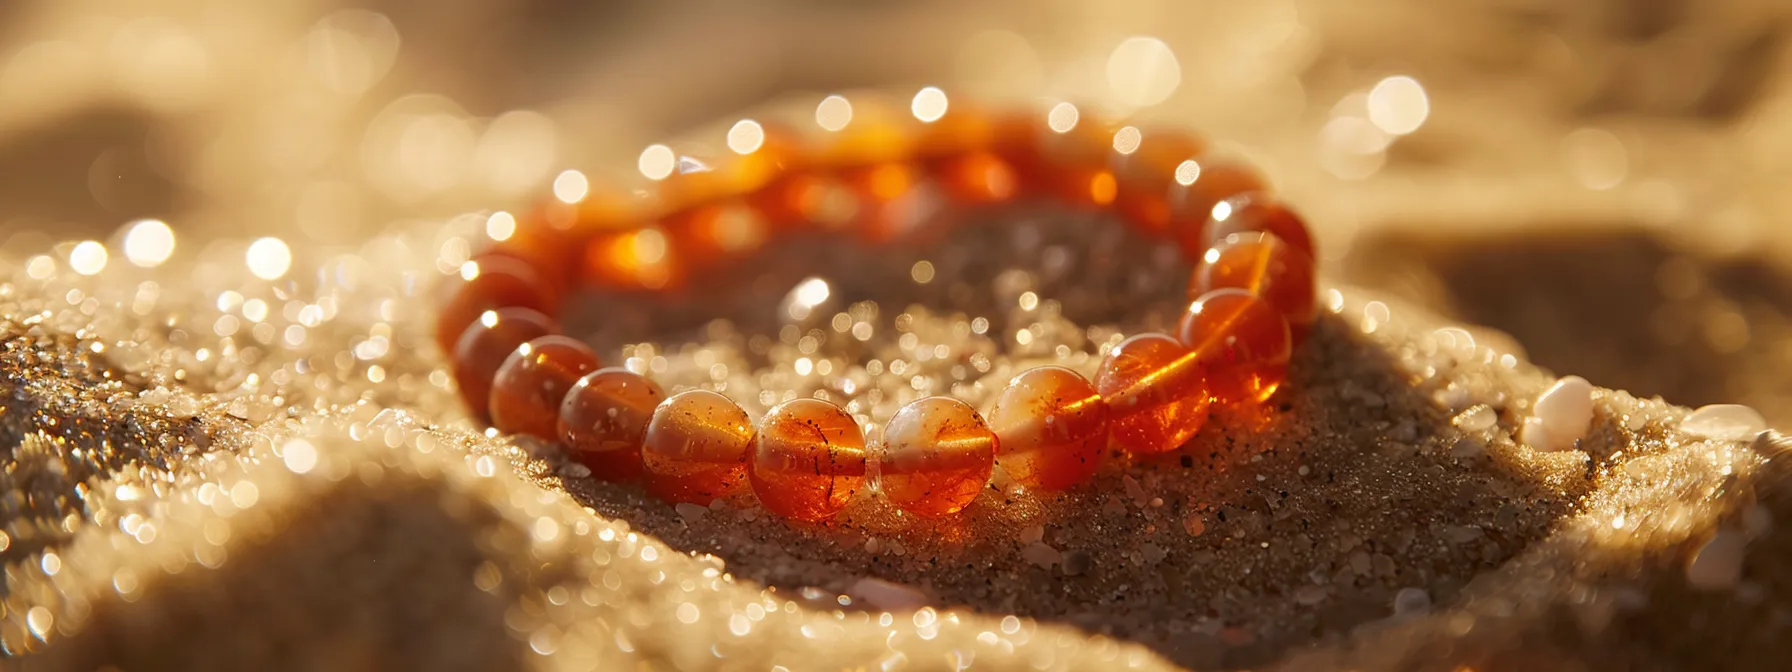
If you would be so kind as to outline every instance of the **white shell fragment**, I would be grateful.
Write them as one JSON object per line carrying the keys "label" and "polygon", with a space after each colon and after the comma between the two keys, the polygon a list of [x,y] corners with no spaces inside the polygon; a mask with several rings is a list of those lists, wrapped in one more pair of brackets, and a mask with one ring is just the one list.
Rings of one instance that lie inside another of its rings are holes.
{"label": "white shell fragment", "polygon": [[1719,404],[1701,407],[1686,417],[1681,426],[1682,431],[1697,437],[1711,440],[1732,441],[1747,440],[1767,429],[1767,423],[1761,414],[1748,406],[1733,404]]}
{"label": "white shell fragment", "polygon": [[1561,379],[1539,396],[1533,408],[1533,416],[1526,420],[1520,439],[1538,450],[1556,451],[1572,449],[1578,440],[1585,436],[1593,418],[1592,385],[1579,376],[1569,376]]}

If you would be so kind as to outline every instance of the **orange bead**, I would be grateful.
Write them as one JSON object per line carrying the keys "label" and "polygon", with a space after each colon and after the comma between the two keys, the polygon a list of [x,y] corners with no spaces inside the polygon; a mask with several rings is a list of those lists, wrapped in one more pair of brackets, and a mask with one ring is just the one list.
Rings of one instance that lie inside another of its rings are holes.
{"label": "orange bead", "polygon": [[734,491],[744,479],[754,431],[751,420],[739,406],[721,394],[706,390],[690,390],[668,397],[653,410],[642,448],[642,464],[649,489],[668,500],[706,505],[715,499]]}
{"label": "orange bead", "polygon": [[436,324],[436,343],[443,353],[451,353],[465,330],[486,311],[512,307],[526,308],[549,314],[555,312],[557,299],[551,283],[526,264],[511,258],[492,256],[463,264],[460,275],[451,282],[449,298],[438,314]]}
{"label": "orange bead", "polygon": [[605,480],[620,482],[636,479],[641,473],[641,448],[653,411],[666,398],[663,389],[650,379],[623,368],[613,367],[598,370],[581,377],[565,395],[559,408],[556,431],[559,438],[574,458],[591,469],[594,475]]}
{"label": "orange bead", "polygon": [[1196,137],[1181,132],[1139,132],[1136,146],[1125,152],[1125,136],[1117,136],[1116,144],[1122,144],[1112,162],[1118,185],[1115,207],[1126,220],[1148,235],[1168,235],[1171,213],[1169,198],[1175,181],[1177,167],[1196,158],[1205,149],[1205,143]]}
{"label": "orange bead", "polygon": [[861,429],[855,420],[839,407],[821,400],[804,398],[780,404],[769,411],[760,425],[747,470],[754,490],[764,508],[785,517],[808,521],[826,520],[841,511],[863,484],[866,471],[865,443]]}
{"label": "orange bead", "polygon": [[1013,167],[995,154],[985,151],[977,151],[943,161],[937,171],[938,178],[950,196],[958,203],[972,205],[982,205],[1006,202],[1015,196],[1019,188],[1018,177]]}
{"label": "orange bead", "polygon": [[1269,233],[1313,259],[1318,259],[1308,228],[1300,216],[1285,205],[1261,194],[1243,194],[1223,201],[1214,207],[1211,218],[1204,233],[1209,247],[1219,244],[1232,234],[1245,233]]}
{"label": "orange bead", "polygon": [[750,253],[765,243],[770,234],[770,226],[757,209],[740,199],[728,199],[718,202],[702,204],[668,217],[664,228],[670,236],[675,256],[688,266],[701,267]]}
{"label": "orange bead", "polygon": [[1025,371],[1013,378],[1000,394],[988,416],[989,425],[998,438],[997,461],[1014,480],[1029,487],[1057,490],[1066,489],[1087,481],[1095,472],[1107,443],[1108,427],[1108,409],[1091,383],[1071,370],[1055,366],[1044,366]]}
{"label": "orange bead", "polygon": [[918,124],[914,152],[916,158],[931,168],[939,163],[963,155],[985,150],[994,142],[997,132],[996,118],[980,110],[970,109],[960,103],[953,103],[943,116],[931,122]]}
{"label": "orange bead", "polygon": [[1109,410],[1109,431],[1115,442],[1134,453],[1159,453],[1176,449],[1197,433],[1206,420],[1210,399],[1203,369],[1192,352],[1171,336],[1158,333],[1144,333],[1129,338],[1117,345],[1100,366],[1095,384]]}
{"label": "orange bead", "polygon": [[1240,161],[1209,158],[1187,161],[1175,168],[1168,201],[1170,214],[1169,227],[1172,235],[1188,259],[1197,260],[1208,247],[1205,231],[1207,222],[1212,218],[1214,207],[1222,201],[1247,192],[1262,192],[1266,186],[1264,178],[1254,169]]}
{"label": "orange bead", "polygon": [[1178,337],[1195,353],[1197,361],[1205,369],[1210,393],[1216,403],[1233,406],[1261,402],[1269,398],[1286,378],[1292,347],[1289,328],[1280,313],[1264,300],[1240,289],[1219,289],[1205,295],[1193,303],[1181,319]]}
{"label": "orange bead", "polygon": [[886,427],[883,441],[873,449],[872,470],[884,495],[904,511],[927,517],[938,517],[958,512],[971,503],[986,485],[993,471],[997,437],[972,407],[962,401],[945,397],[928,397],[913,402],[900,409]]}
{"label": "orange bead", "polygon": [[800,172],[787,175],[748,197],[747,202],[762,215],[773,231],[810,229],[839,230],[850,227],[858,206],[856,197],[849,187],[833,174],[818,172]]}
{"label": "orange bead", "polygon": [[515,219],[513,227],[503,239],[494,241],[491,247],[480,254],[504,256],[519,260],[530,266],[551,283],[557,293],[563,292],[573,279],[579,239],[570,229],[576,222],[568,220],[549,221],[542,210]]}
{"label": "orange bead", "polygon": [[676,286],[683,276],[683,269],[675,260],[670,240],[663,229],[653,226],[595,236],[585,247],[582,279],[587,285],[604,288],[638,290],[661,290]]}
{"label": "orange bead", "polygon": [[531,435],[550,441],[555,439],[558,412],[565,394],[585,374],[600,367],[599,358],[590,347],[575,339],[557,334],[533,339],[517,347],[499,368],[493,380],[488,407],[493,426],[506,433]]}
{"label": "orange bead", "polygon": [[1231,234],[1203,255],[1193,271],[1189,288],[1191,301],[1215,289],[1238,288],[1264,298],[1281,313],[1297,335],[1311,325],[1316,316],[1317,294],[1312,259],[1273,235],[1258,233]]}
{"label": "orange bead", "polygon": [[861,236],[873,242],[885,242],[900,238],[924,224],[933,213],[924,207],[923,199],[915,198],[914,194],[925,176],[917,164],[906,162],[878,163],[840,172],[842,180],[857,199],[854,219]]}
{"label": "orange bead", "polygon": [[[697,151],[690,155],[680,155],[677,160],[680,169],[659,182],[659,196],[671,207],[681,209],[717,199],[740,196],[762,188],[795,166],[805,153],[791,132],[777,126],[744,119],[731,127],[724,139],[723,150],[716,152]],[[684,166],[695,166],[688,171]]]}
{"label": "orange bead", "polygon": [[483,313],[478,320],[464,331],[454,348],[451,363],[460,394],[470,413],[482,422],[489,422],[490,393],[497,371],[518,346],[533,339],[555,333],[558,328],[553,319],[535,310],[524,308],[504,308]]}

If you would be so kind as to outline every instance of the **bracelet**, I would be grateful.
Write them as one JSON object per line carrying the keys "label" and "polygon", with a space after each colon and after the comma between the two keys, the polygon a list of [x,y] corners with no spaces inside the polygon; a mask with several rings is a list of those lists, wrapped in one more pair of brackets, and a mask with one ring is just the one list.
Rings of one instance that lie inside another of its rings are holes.
{"label": "bracelet", "polygon": [[[1262,404],[1285,379],[1292,350],[1308,331],[1316,315],[1315,248],[1301,217],[1271,196],[1255,169],[1213,154],[1194,136],[1099,123],[1066,102],[1045,110],[996,113],[948,108],[945,93],[930,86],[916,95],[906,116],[830,95],[817,106],[816,128],[785,131],[744,119],[729,130],[727,160],[681,157],[659,144],[641,154],[641,170],[657,181],[657,208],[630,207],[627,200],[595,196],[583,182],[519,221],[498,242],[463,265],[437,318],[436,335],[471,414],[498,430],[557,442],[601,479],[640,482],[669,501],[705,504],[748,485],[765,508],[787,518],[822,522],[840,512],[868,483],[903,511],[934,518],[959,512],[988,484],[996,464],[1022,486],[1061,491],[1089,480],[1109,445],[1137,455],[1176,450],[1202,427],[1212,407]],[[924,397],[901,408],[869,446],[856,420],[832,402],[803,398],[776,405],[756,424],[740,406],[715,390],[691,389],[668,396],[653,380],[622,367],[605,368],[592,347],[560,333],[554,314],[565,295],[578,286],[661,292],[683,288],[692,276],[756,249],[774,233],[809,230],[846,231],[877,243],[901,238],[920,218],[906,195],[931,188],[961,207],[998,205],[1035,195],[1112,213],[1147,236],[1170,239],[1195,264],[1177,334],[1142,333],[1123,340],[1106,355],[1093,382],[1062,366],[1041,366],[1015,375],[986,414],[953,397]]]}

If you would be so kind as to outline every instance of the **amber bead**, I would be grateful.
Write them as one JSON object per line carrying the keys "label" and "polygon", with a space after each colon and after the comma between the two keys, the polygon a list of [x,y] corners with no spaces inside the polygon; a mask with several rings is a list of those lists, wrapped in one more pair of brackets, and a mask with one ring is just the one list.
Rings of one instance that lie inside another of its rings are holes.
{"label": "amber bead", "polygon": [[559,215],[568,211],[569,205],[557,208],[542,208],[518,217],[514,228],[505,239],[494,241],[491,247],[480,256],[495,255],[513,258],[534,268],[560,294],[572,283],[577,257],[577,237],[571,229],[578,221]]}
{"label": "amber bead", "polygon": [[775,231],[816,229],[825,230],[838,230],[850,227],[858,206],[856,197],[848,186],[838,177],[830,173],[818,172],[802,172],[787,175],[747,197],[747,203],[760,213],[771,229]]}
{"label": "amber bead", "polygon": [[938,178],[950,197],[959,204],[984,205],[1001,203],[1009,200],[1016,195],[1019,187],[1018,176],[1014,169],[1007,161],[987,151],[977,151],[942,161],[937,171]]}
{"label": "amber bead", "polygon": [[1261,402],[1273,394],[1286,377],[1292,348],[1289,328],[1280,313],[1264,300],[1240,289],[1221,289],[1208,293],[1193,303],[1180,321],[1179,337],[1193,352],[1206,373],[1210,394],[1216,403],[1233,406]]}
{"label": "amber bead", "polygon": [[1206,158],[1181,163],[1174,171],[1168,200],[1170,215],[1170,232],[1188,260],[1198,260],[1209,246],[1205,230],[1217,204],[1240,194],[1265,191],[1265,179],[1253,168],[1239,160]]}
{"label": "amber bead", "polygon": [[1204,234],[1209,247],[1220,243],[1233,234],[1258,232],[1271,234],[1313,259],[1318,259],[1308,227],[1300,216],[1284,204],[1262,194],[1253,193],[1232,197],[1215,206]]}
{"label": "amber bead", "polygon": [[716,498],[733,492],[743,482],[754,432],[751,420],[739,406],[721,394],[706,390],[690,390],[668,397],[654,409],[642,447],[642,463],[649,489],[667,500],[707,505]]}
{"label": "amber bead", "polygon": [[764,187],[785,172],[794,168],[804,153],[793,133],[777,125],[749,122],[758,128],[758,143],[737,141],[732,128],[719,151],[679,152],[678,165],[701,164],[702,169],[677,171],[659,182],[658,195],[669,207],[680,209],[715,200],[743,195]]}
{"label": "amber bead", "polygon": [[498,370],[510,355],[523,343],[555,332],[558,328],[553,319],[535,310],[524,308],[504,308],[483,313],[478,320],[464,331],[452,351],[451,364],[460,393],[470,412],[482,422],[489,422],[490,392]]}
{"label": "amber bead", "polygon": [[910,403],[899,410],[885,428],[883,441],[873,449],[872,470],[883,494],[901,509],[925,517],[938,517],[958,512],[971,503],[987,483],[992,474],[998,438],[972,407],[961,401],[946,397],[928,397]]}
{"label": "amber bead", "polygon": [[961,103],[953,102],[942,117],[931,122],[917,124],[914,154],[917,159],[930,167],[964,154],[987,150],[994,142],[997,132],[996,117],[982,110],[971,109]]}
{"label": "amber bead", "polygon": [[1204,254],[1192,273],[1189,294],[1191,301],[1215,289],[1238,288],[1262,297],[1280,312],[1297,335],[1311,325],[1316,316],[1317,296],[1312,259],[1273,235],[1260,233],[1242,233],[1231,235]]}
{"label": "amber bead", "polygon": [[865,441],[860,427],[852,417],[837,406],[821,400],[804,398],[783,403],[770,410],[761,422],[748,465],[748,474],[755,493],[765,508],[784,517],[809,521],[826,520],[842,510],[863,484],[866,472]]}
{"label": "amber bead", "polygon": [[1194,136],[1176,132],[1140,132],[1137,146],[1129,152],[1117,152],[1113,158],[1113,167],[1117,182],[1116,209],[1126,220],[1148,235],[1167,235],[1171,221],[1170,196],[1178,165],[1197,158],[1206,144]]}
{"label": "amber bead", "polygon": [[910,197],[912,192],[921,185],[925,175],[918,165],[910,162],[891,162],[860,167],[840,172],[842,179],[856,199],[854,220],[861,236],[872,242],[886,242],[902,237],[924,222],[926,212],[921,211],[919,199]]}
{"label": "amber bead", "polygon": [[674,257],[694,269],[711,265],[719,261],[747,254],[763,245],[770,235],[769,225],[759,211],[742,199],[728,199],[722,201],[697,205],[667,218],[665,226]]}
{"label": "amber bead", "polygon": [[580,378],[566,394],[559,407],[556,434],[575,459],[590,468],[596,477],[611,481],[628,481],[638,477],[641,470],[641,447],[654,409],[666,398],[663,389],[650,379],[623,368],[613,367],[594,371]]}
{"label": "amber bead", "polygon": [[493,426],[504,432],[530,435],[549,440],[555,439],[558,412],[565,395],[582,376],[600,367],[599,358],[591,348],[578,340],[557,334],[533,339],[517,347],[499,368],[493,379],[488,408]]}
{"label": "amber bead", "polygon": [[1108,409],[1091,383],[1071,370],[1055,366],[1044,366],[1027,370],[1013,378],[1000,394],[988,416],[989,425],[998,438],[997,461],[1014,480],[1029,487],[1059,490],[1082,484],[1094,474],[1107,443],[1108,429]]}
{"label": "amber bead", "polygon": [[526,308],[550,314],[555,311],[556,295],[550,282],[520,260],[505,257],[491,256],[463,264],[460,275],[451,281],[446,302],[438,313],[435,326],[436,343],[443,353],[451,353],[464,331],[486,311],[512,307]]}
{"label": "amber bead", "polygon": [[662,228],[649,226],[637,229],[594,236],[585,246],[581,277],[585,285],[608,289],[643,290],[660,290],[676,286],[683,277],[684,270],[675,258],[668,235]]}
{"label": "amber bead", "polygon": [[1158,333],[1144,333],[1129,338],[1117,345],[1100,365],[1095,386],[1108,407],[1110,436],[1122,447],[1136,453],[1157,453],[1177,449],[1200,430],[1206,419],[1210,398],[1203,369],[1192,352],[1173,337]]}

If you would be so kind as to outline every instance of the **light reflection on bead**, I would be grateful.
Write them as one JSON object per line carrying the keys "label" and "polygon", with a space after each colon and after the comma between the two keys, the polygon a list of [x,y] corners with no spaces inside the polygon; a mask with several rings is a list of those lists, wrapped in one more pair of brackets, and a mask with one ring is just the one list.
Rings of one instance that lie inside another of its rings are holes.
{"label": "light reflection on bead", "polygon": [[1042,366],[1025,371],[1013,378],[1000,394],[988,416],[989,425],[999,439],[997,457],[999,463],[1014,480],[1026,486],[1056,490],[1066,489],[1085,482],[1094,474],[1107,443],[1108,410],[1092,384],[1071,370],[1055,366]]}
{"label": "light reflection on bead", "polygon": [[510,307],[526,308],[551,315],[555,310],[555,299],[547,280],[526,264],[505,257],[488,257],[466,264],[459,278],[449,281],[449,298],[438,314],[436,325],[436,342],[442,353],[451,352],[464,330],[486,311]]}
{"label": "light reflection on bead", "polygon": [[1222,243],[1231,234],[1258,232],[1271,234],[1313,259],[1318,258],[1307,226],[1300,216],[1284,204],[1262,194],[1250,193],[1226,199],[1213,208],[1210,221],[1204,233],[1208,247]]}
{"label": "light reflection on bead", "polygon": [[1189,260],[1198,260],[1208,247],[1205,226],[1212,216],[1214,207],[1221,201],[1244,193],[1265,191],[1266,182],[1255,169],[1239,161],[1207,157],[1180,163],[1175,172],[1168,199],[1170,232]]}
{"label": "light reflection on bead", "polygon": [[1312,259],[1273,235],[1260,233],[1231,234],[1218,245],[1206,251],[1193,271],[1188,291],[1191,300],[1216,289],[1237,288],[1262,297],[1283,314],[1298,339],[1315,319],[1317,308],[1317,292]]}
{"label": "light reflection on bead", "polygon": [[498,370],[511,354],[523,343],[555,332],[558,328],[553,319],[538,311],[525,308],[504,308],[483,313],[475,323],[466,329],[452,350],[451,365],[463,400],[472,414],[482,422],[489,422],[489,403],[492,384]]}
{"label": "light reflection on bead", "polygon": [[1206,294],[1192,304],[1180,321],[1179,337],[1193,352],[1206,373],[1209,389],[1215,403],[1232,406],[1263,402],[1274,393],[1286,377],[1292,345],[1288,326],[1278,311],[1264,300],[1240,289],[1220,289]]}
{"label": "light reflection on bead", "polygon": [[1194,354],[1174,338],[1161,333],[1144,333],[1128,338],[1114,348],[1100,366],[1095,385],[1110,410],[1109,429],[1114,441],[1124,448],[1137,453],[1158,453],[1176,449],[1197,433],[1206,420],[1210,400],[1204,373]]}
{"label": "light reflection on bead", "polygon": [[872,471],[882,494],[905,511],[928,517],[938,517],[958,512],[973,501],[986,484],[993,470],[997,437],[974,409],[962,401],[946,397],[928,397],[908,404],[898,411],[885,428],[883,440],[872,449]]}
{"label": "light reflection on bead", "polygon": [[865,441],[858,423],[838,406],[816,399],[796,399],[779,405],[768,411],[757,433],[748,467],[749,478],[762,505],[781,516],[806,521],[826,520],[843,509],[863,484],[866,471]]}

